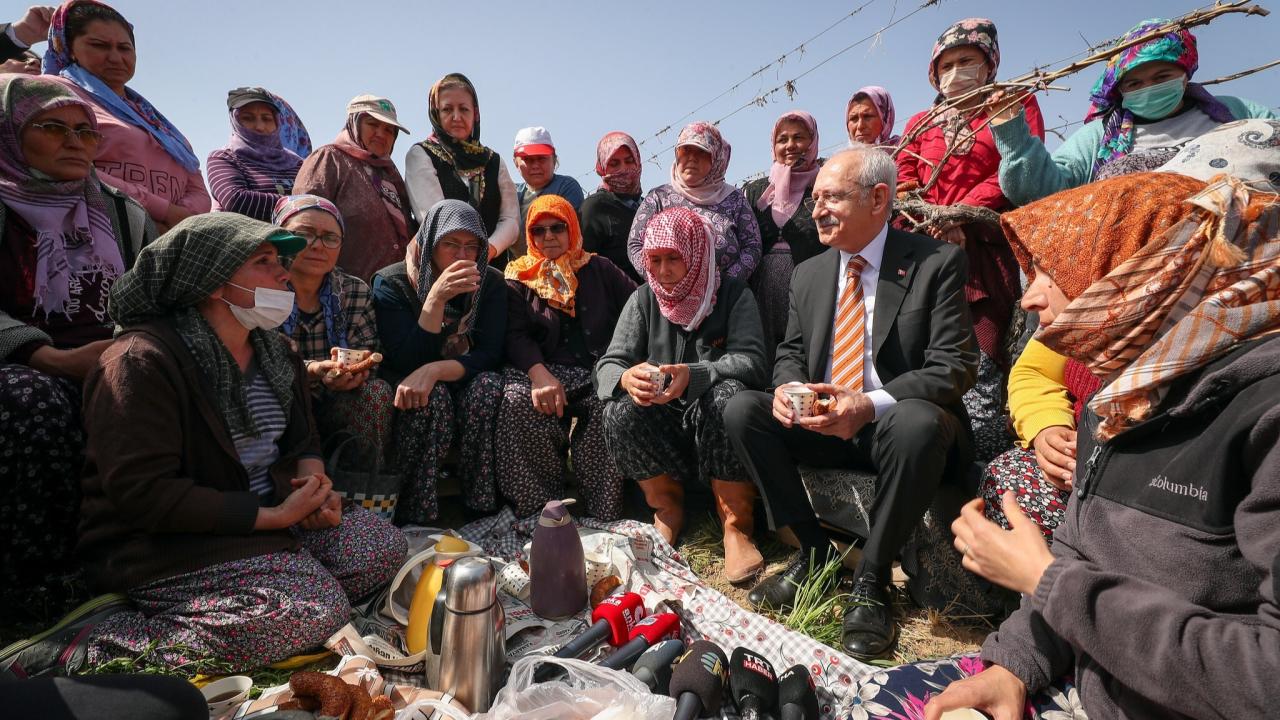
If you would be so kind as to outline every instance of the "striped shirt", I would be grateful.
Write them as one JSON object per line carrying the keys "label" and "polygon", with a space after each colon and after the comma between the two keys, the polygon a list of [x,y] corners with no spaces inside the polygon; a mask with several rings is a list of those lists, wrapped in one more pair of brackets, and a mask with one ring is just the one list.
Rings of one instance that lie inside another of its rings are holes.
{"label": "striped shirt", "polygon": [[214,200],[214,209],[237,213],[266,222],[270,222],[275,203],[280,197],[291,193],[298,170],[302,164],[290,171],[282,173],[265,170],[237,157],[229,150],[222,148],[211,152],[207,159],[207,172],[209,187]]}
{"label": "striped shirt", "polygon": [[256,364],[251,364],[245,374],[244,390],[247,408],[260,434],[256,436],[233,432],[232,438],[241,462],[250,477],[250,490],[270,501],[274,493],[274,484],[269,471],[271,466],[281,456],[277,442],[283,435],[287,425],[287,419],[278,398],[264,375],[258,371]]}

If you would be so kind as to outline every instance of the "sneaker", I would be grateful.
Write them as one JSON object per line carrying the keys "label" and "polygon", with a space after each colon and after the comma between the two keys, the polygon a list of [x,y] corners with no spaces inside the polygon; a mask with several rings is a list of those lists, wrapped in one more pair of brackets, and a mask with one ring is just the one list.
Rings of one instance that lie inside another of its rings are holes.
{"label": "sneaker", "polygon": [[73,610],[52,627],[34,636],[14,643],[0,651],[0,680],[24,679],[45,676],[67,676],[82,670],[86,662],[88,640],[91,630],[106,617],[129,608],[130,602],[125,594],[114,593],[95,597]]}

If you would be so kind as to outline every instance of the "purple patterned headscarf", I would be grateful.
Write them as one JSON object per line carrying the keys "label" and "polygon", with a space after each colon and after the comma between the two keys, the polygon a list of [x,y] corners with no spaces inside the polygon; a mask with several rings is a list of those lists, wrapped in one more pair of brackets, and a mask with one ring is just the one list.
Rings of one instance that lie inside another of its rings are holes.
{"label": "purple patterned headscarf", "polygon": [[[290,106],[279,97],[261,87],[246,87],[230,90],[227,96],[232,133],[227,149],[240,158],[261,169],[275,173],[296,172],[300,167],[305,156],[297,152],[293,147],[304,147],[309,151],[311,143],[305,128]],[[272,107],[277,121],[277,131],[270,134],[261,134],[244,127],[237,118],[237,112],[251,102],[263,102]],[[291,142],[285,143],[287,133]]]}
{"label": "purple patterned headscarf", "polygon": [[[1126,72],[1146,63],[1156,61],[1169,62],[1183,69],[1189,79],[1198,68],[1198,52],[1195,35],[1184,29],[1163,34],[1141,44],[1129,48],[1113,56],[1091,90],[1091,106],[1085,118],[1086,122],[1099,118],[1103,119],[1103,138],[1097,150],[1094,171],[1095,179],[1104,166],[1127,155],[1133,150],[1135,133],[1133,113],[1123,107],[1119,85]],[[1197,83],[1188,83],[1185,98],[1199,104],[1200,109],[1211,118],[1221,124],[1235,119],[1228,108]],[[1120,43],[1148,34],[1168,22],[1163,18],[1151,18],[1143,21],[1126,33]]]}
{"label": "purple patterned headscarf", "polygon": [[35,232],[36,257],[34,303],[47,315],[67,311],[72,275],[102,274],[105,280],[118,277],[125,269],[107,208],[96,178],[91,174],[83,180],[58,181],[35,175],[22,151],[21,133],[30,122],[45,112],[66,106],[81,106],[92,128],[98,129],[93,109],[58,82],[38,76],[0,74],[0,199],[8,209],[22,218]]}

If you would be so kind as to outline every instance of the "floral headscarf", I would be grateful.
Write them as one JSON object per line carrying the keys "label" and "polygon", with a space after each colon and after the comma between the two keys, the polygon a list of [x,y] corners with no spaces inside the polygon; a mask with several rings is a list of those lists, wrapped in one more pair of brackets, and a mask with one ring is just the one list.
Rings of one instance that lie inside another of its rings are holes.
{"label": "floral headscarf", "polygon": [[887,89],[879,86],[864,86],[856,91],[847,104],[845,116],[846,124],[854,103],[863,98],[869,99],[878,112],[882,121],[882,128],[875,144],[883,146],[896,145],[900,138],[891,134],[895,123],[895,108],[890,94]]}
{"label": "floral headscarf", "polygon": [[[325,325],[327,342],[332,347],[346,347],[347,314],[342,311],[342,304],[338,289],[339,283],[333,282],[333,274],[331,271],[320,285],[318,296]],[[307,194],[280,197],[273,210],[272,225],[283,226],[291,217],[308,210],[319,210],[330,214],[337,222],[340,228],[345,232],[344,222],[340,212],[334,204],[323,197]],[[291,337],[301,318],[301,311],[296,302],[293,311],[282,325],[280,331]]]}
{"label": "floral headscarf", "polygon": [[[720,281],[711,230],[697,213],[686,207],[671,207],[653,216],[645,228],[643,250],[646,279],[658,303],[661,314],[669,321],[693,332],[713,310]],[[650,269],[649,252],[662,249],[673,250],[679,254],[686,266],[687,274],[670,290],[663,287],[654,277]]]}
{"label": "floral headscarf", "polygon": [[[996,27],[991,20],[984,18],[968,18],[955,23],[940,35],[932,51],[928,74],[931,85],[939,92],[934,102],[935,106],[946,99],[942,94],[937,68],[938,60],[942,53],[953,48],[972,45],[981,50],[987,58],[989,69],[987,77],[982,80],[980,84],[988,84],[994,80],[999,66],[1000,56]],[[965,155],[972,149],[976,135],[968,132],[971,119],[966,112],[954,107],[945,110],[936,121],[943,126],[946,143],[953,155]]]}
{"label": "floral headscarf", "polygon": [[467,353],[471,346],[470,336],[484,285],[488,278],[488,234],[478,212],[469,204],[460,200],[446,199],[435,204],[428,212],[416,236],[417,254],[416,267],[411,266],[419,302],[423,304],[437,276],[432,265],[432,254],[436,243],[447,234],[459,230],[465,231],[475,236],[480,242],[479,254],[476,262],[480,273],[480,281],[475,292],[454,297],[445,305],[444,326],[453,328],[445,341],[442,354],[447,358],[454,358]]}
{"label": "floral headscarf", "polygon": [[[71,49],[66,37],[66,20],[71,9],[79,5],[88,4],[110,7],[96,0],[68,0],[55,11],[49,28],[48,45],[43,60],[42,73],[54,74],[67,78],[91,94],[99,104],[115,117],[148,132],[176,162],[189,172],[198,172],[200,164],[188,140],[145,98],[130,88],[126,88],[126,98],[121,98],[100,79],[76,63],[71,57]],[[131,34],[134,26],[126,23]]]}
{"label": "floral headscarf", "polygon": [[[641,182],[642,163],[638,147],[634,139],[627,133],[617,131],[606,134],[599,142],[597,148],[596,172],[603,179],[600,189],[620,194],[637,195],[641,193]],[[606,166],[608,162],[618,150],[625,147],[630,150],[635,161],[635,166],[615,173],[607,173]]]}
{"label": "floral headscarf", "polygon": [[[1104,387],[1089,401],[1089,408],[1102,420],[1095,434],[1101,440],[1109,440],[1156,414],[1174,381],[1194,372],[1246,342],[1280,332],[1280,205],[1273,196],[1251,193],[1239,180],[1224,176],[1206,184],[1192,194],[1170,191],[1167,202],[1182,209],[1183,218],[1094,283],[1037,336],[1051,349],[1085,363],[1095,375],[1104,378]],[[1137,180],[1172,188],[1177,185],[1145,174]],[[1124,193],[1113,193],[1111,203],[1128,203]],[[1090,185],[1124,181],[1135,176],[1126,176]]]}
{"label": "floral headscarf", "polygon": [[92,128],[98,128],[92,108],[64,86],[53,80],[37,76],[0,74],[0,200],[35,231],[36,265],[34,276],[34,305],[46,314],[68,313],[72,278],[100,273],[108,280],[119,276],[125,269],[110,217],[98,181],[92,174],[83,180],[57,181],[34,175],[22,151],[21,133],[28,123],[45,112],[64,106],[81,106]]}
{"label": "floral headscarf", "polygon": [[[1091,90],[1091,106],[1085,118],[1086,122],[1099,118],[1103,120],[1103,138],[1098,148],[1094,168],[1094,178],[1103,166],[1128,154],[1133,150],[1135,133],[1133,113],[1122,106],[1122,96],[1119,90],[1120,81],[1129,70],[1149,62],[1158,61],[1173,63],[1184,70],[1190,79],[1198,68],[1198,50],[1195,36],[1187,29],[1165,33],[1141,44],[1129,48],[1113,56]],[[1201,109],[1214,120],[1221,123],[1230,122],[1234,118],[1226,107],[1197,83],[1188,83],[1185,97],[1198,103]],[[1121,43],[1145,35],[1168,22],[1160,17],[1143,21],[1126,33]]]}
{"label": "floral headscarf", "polygon": [[756,208],[761,211],[770,207],[772,218],[779,229],[789,221],[799,207],[809,186],[814,180],[820,169],[817,163],[819,148],[818,124],[812,115],[804,111],[789,111],[778,118],[770,135],[771,144],[783,122],[799,122],[806,127],[811,136],[811,143],[799,167],[793,167],[780,162],[775,158],[771,166],[768,185],[757,202]]}
{"label": "floral headscarf", "polygon": [[691,146],[696,147],[710,154],[712,158],[711,169],[697,186],[690,187],[683,182],[677,168],[677,163],[673,161],[671,169],[671,182],[673,189],[692,203],[702,206],[716,205],[736,189],[724,181],[731,155],[731,146],[722,136],[714,124],[703,121],[694,121],[681,130],[676,146]]}
{"label": "floral headscarf", "polygon": [[552,194],[537,197],[529,207],[526,225],[526,237],[532,237],[531,230],[536,222],[546,216],[552,216],[568,225],[568,247],[563,254],[554,260],[546,258],[535,242],[530,240],[527,247],[527,254],[509,263],[505,270],[505,278],[518,280],[533,290],[551,306],[575,317],[575,295],[578,284],[575,272],[588,263],[593,254],[585,252],[582,247],[582,237],[576,213],[570,203],[560,196]]}

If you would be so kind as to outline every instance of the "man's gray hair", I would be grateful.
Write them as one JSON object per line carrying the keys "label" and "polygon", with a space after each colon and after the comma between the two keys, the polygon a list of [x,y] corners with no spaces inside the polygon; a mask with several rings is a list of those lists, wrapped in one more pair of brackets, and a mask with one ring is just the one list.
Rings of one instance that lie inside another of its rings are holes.
{"label": "man's gray hair", "polygon": [[861,143],[850,143],[849,147],[833,155],[829,162],[839,158],[856,159],[860,162],[857,180],[860,189],[860,196],[865,202],[869,197],[871,188],[878,184],[886,184],[889,190],[890,206],[896,195],[897,168],[895,162],[889,154],[878,147]]}

